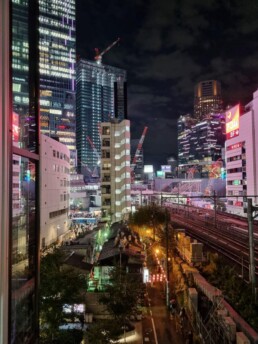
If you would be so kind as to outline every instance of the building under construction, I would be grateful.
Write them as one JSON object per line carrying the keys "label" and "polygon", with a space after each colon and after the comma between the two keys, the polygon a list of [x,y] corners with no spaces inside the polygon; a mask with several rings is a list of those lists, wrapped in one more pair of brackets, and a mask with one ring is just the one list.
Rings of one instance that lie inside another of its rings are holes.
{"label": "building under construction", "polygon": [[99,164],[99,154],[101,149],[100,136],[100,123],[110,121],[113,117],[122,120],[127,118],[127,100],[126,77],[126,71],[122,69],[102,64],[102,57],[107,52],[119,41],[117,40],[100,54],[97,49],[97,54],[94,61],[79,59],[77,66],[77,73],[76,80],[77,84],[76,105],[76,115],[77,117],[76,130],[78,161],[78,171],[84,173],[85,166],[92,170]]}

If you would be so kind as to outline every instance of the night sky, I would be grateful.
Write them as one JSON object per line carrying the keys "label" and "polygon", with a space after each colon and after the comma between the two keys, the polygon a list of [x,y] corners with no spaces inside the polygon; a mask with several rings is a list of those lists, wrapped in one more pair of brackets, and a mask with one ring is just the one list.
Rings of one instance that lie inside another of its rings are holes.
{"label": "night sky", "polygon": [[128,116],[131,121],[132,131],[132,138],[140,138],[144,125],[149,127],[144,144],[145,162],[156,165],[165,164],[167,155],[177,155],[177,134],[176,123],[180,114],[193,113],[194,84],[202,80],[215,79],[221,81],[224,105],[233,105],[239,102],[244,105],[252,99],[252,94],[258,87],[258,0],[120,0],[77,0],[77,55],[87,59],[94,59],[94,48],[98,47],[102,51],[120,36],[121,41],[103,57],[103,63],[126,69],[128,74]]}

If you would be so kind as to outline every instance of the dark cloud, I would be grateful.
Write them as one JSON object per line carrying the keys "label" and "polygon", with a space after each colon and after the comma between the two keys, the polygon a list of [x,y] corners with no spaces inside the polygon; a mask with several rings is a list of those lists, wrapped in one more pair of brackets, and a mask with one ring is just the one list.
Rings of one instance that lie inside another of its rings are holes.
{"label": "dark cloud", "polygon": [[244,104],[250,100],[258,85],[258,0],[187,0],[183,1],[159,0],[98,0],[77,0],[78,14],[77,28],[78,36],[77,41],[78,53],[87,58],[93,58],[94,47],[105,48],[119,36],[122,42],[103,57],[103,62],[126,69],[128,73],[128,91],[129,113],[133,129],[132,136],[136,138],[140,136],[144,126],[148,125],[149,129],[145,143],[145,151],[148,162],[164,163],[166,156],[172,153],[176,153],[176,122],[179,115],[193,112],[193,97],[194,85],[201,80],[216,79],[221,81],[225,104],[234,104],[239,101]]}

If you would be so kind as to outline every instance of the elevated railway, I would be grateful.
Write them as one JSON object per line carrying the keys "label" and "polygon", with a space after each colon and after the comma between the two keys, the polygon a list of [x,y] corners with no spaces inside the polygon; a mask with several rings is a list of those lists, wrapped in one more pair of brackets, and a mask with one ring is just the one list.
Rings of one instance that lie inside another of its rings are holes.
{"label": "elevated railway", "polygon": [[[206,209],[201,211],[197,209],[192,208],[191,211],[186,211],[185,207],[179,207],[169,207],[172,222],[177,225],[186,229],[186,233],[204,244],[205,246],[210,248],[224,256],[240,269],[241,273],[245,279],[249,280],[249,251],[248,228],[246,219],[230,218],[230,214],[226,215],[223,213],[216,214],[216,224],[214,220],[214,212],[212,211],[206,212]],[[254,235],[254,241],[255,245],[254,249],[256,270],[255,271],[256,276],[258,277],[258,235],[257,228],[255,228]]]}

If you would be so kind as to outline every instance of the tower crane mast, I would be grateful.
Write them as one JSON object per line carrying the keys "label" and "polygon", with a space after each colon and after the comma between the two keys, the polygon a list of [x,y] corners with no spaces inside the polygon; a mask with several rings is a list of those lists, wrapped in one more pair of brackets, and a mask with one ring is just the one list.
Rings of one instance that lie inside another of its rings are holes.
{"label": "tower crane mast", "polygon": [[106,53],[115,45],[120,41],[120,38],[116,38],[118,39],[116,40],[111,44],[104,50],[100,53],[98,48],[95,48],[95,52],[96,54],[95,58],[94,58],[97,63],[97,64],[101,64],[103,55]]}

